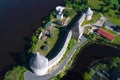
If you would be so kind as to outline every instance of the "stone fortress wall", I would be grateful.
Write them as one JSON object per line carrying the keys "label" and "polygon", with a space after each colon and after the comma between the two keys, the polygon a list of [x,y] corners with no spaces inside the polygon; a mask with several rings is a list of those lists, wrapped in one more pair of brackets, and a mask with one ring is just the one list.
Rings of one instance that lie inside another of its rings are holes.
{"label": "stone fortress wall", "polygon": [[[56,57],[49,61],[48,65],[48,69],[52,68],[52,67],[58,63],[61,59],[66,51],[68,45],[72,35],[72,31],[70,31],[67,36],[67,39],[65,41],[65,43],[64,43],[62,48]],[[86,14],[84,12],[78,21],[79,25],[78,23],[79,27],[81,27],[81,25],[86,18]]]}
{"label": "stone fortress wall", "polygon": [[81,26],[86,17],[86,14],[84,12],[78,21],[80,27]]}
{"label": "stone fortress wall", "polygon": [[[35,62],[33,61],[34,62],[30,64],[32,64],[31,68],[33,71],[35,73],[39,76],[43,75],[48,74],[50,69],[57,64],[58,64],[58,63],[62,58],[66,51],[69,43],[72,35],[72,31],[69,31],[65,39],[65,41],[63,38],[64,42],[62,45],[64,45],[60,47],[58,51],[59,51],[56,57],[55,56],[52,60],[48,61],[45,61],[49,59],[48,58],[41,56],[38,54],[36,55],[40,57],[35,57],[35,60],[34,58]],[[79,39],[82,35],[84,30],[82,29],[81,24],[82,24],[84,20],[90,20],[92,17],[92,13],[93,13],[90,8],[88,8],[87,13],[83,13],[81,17],[80,18],[77,23],[78,23],[78,27],[79,33],[78,31],[79,37],[78,37]],[[44,62],[47,64],[46,66],[44,63]],[[90,12],[91,15],[89,15]],[[43,59],[44,60],[41,59],[42,57]],[[33,66],[36,65],[36,67]]]}
{"label": "stone fortress wall", "polygon": [[50,69],[60,61],[65,53],[67,49],[69,43],[72,35],[72,31],[69,31],[69,32],[65,41],[61,49],[58,54],[58,55],[48,62],[48,69]]}

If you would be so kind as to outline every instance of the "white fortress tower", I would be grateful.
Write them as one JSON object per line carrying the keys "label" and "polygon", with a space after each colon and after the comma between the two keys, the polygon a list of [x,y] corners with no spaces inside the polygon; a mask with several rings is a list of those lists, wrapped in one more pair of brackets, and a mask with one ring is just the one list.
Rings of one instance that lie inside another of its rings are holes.
{"label": "white fortress tower", "polygon": [[30,63],[30,67],[35,75],[40,76],[44,75],[48,73],[48,66],[47,68],[48,64],[48,59],[45,57],[39,54],[39,52],[35,52],[37,53],[31,58]]}
{"label": "white fortress tower", "polygon": [[57,16],[56,14],[57,19],[61,19],[59,20],[63,19],[63,11],[65,8],[66,7],[58,6],[57,5],[56,10]]}
{"label": "white fortress tower", "polygon": [[86,12],[86,20],[91,20],[92,18],[93,12],[90,7],[89,7]]}

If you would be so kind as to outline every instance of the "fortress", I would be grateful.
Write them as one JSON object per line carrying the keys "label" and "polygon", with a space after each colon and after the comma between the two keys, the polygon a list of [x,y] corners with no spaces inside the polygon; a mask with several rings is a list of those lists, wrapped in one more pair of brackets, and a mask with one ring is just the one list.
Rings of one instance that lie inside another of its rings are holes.
{"label": "fortress", "polygon": [[[80,41],[81,35],[82,37],[84,31],[83,27],[81,27],[82,22],[85,20],[90,20],[92,19],[93,11],[89,8],[91,7],[89,7],[86,12],[82,14],[82,15],[78,21],[68,33],[64,41],[64,43],[62,47],[58,53],[56,57],[55,57],[51,60],[49,62],[48,58],[42,55],[38,52],[37,51],[31,59],[30,62],[30,68],[31,68],[33,73],[38,76],[40,76],[44,75],[49,74],[49,70],[59,62],[62,58],[66,51],[72,35],[73,36],[79,41]],[[58,6],[59,7],[56,7],[57,12],[58,10],[57,19],[62,19],[63,15],[63,8],[62,8]]]}
{"label": "fortress", "polygon": [[30,67],[35,75],[40,76],[50,73],[48,71],[55,65],[60,61],[67,49],[67,47],[71,38],[72,34],[72,32],[70,31],[67,36],[65,42],[64,40],[64,44],[57,56],[52,59],[53,60],[48,61],[48,59],[44,56],[42,55],[38,52],[37,51],[31,59],[30,62]]}

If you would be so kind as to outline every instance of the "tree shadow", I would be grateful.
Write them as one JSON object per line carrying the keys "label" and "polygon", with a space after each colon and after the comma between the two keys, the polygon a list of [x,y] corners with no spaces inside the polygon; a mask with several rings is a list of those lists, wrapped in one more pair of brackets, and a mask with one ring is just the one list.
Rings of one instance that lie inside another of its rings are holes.
{"label": "tree shadow", "polygon": [[[15,62],[16,63],[15,67],[16,66],[22,66],[28,69],[29,70],[30,70],[29,63],[30,59],[32,55],[33,54],[30,54],[26,51],[20,53],[16,52],[9,52],[10,55]],[[14,67],[14,66],[13,66],[13,67]]]}

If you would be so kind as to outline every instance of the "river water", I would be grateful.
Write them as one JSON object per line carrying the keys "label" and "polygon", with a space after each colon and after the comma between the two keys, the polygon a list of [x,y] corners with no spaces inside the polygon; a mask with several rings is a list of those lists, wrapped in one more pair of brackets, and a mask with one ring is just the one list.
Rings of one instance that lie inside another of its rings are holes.
{"label": "river water", "polygon": [[99,45],[94,43],[95,44],[91,44],[82,49],[74,62],[71,68],[63,78],[62,80],[82,80],[82,76],[81,76],[88,67],[90,64],[91,63],[96,60],[99,59],[101,59],[107,57],[120,56],[120,49],[116,49],[108,46],[103,45]]}
{"label": "river water", "polygon": [[17,64],[16,55],[19,55],[24,50],[25,38],[30,36],[32,33],[33,29],[34,29],[41,24],[41,18],[47,16],[50,11],[50,10],[55,9],[55,8],[57,5],[61,5],[63,4],[63,0],[0,0],[0,56],[0,77],[1,77],[4,71],[11,66]]}

